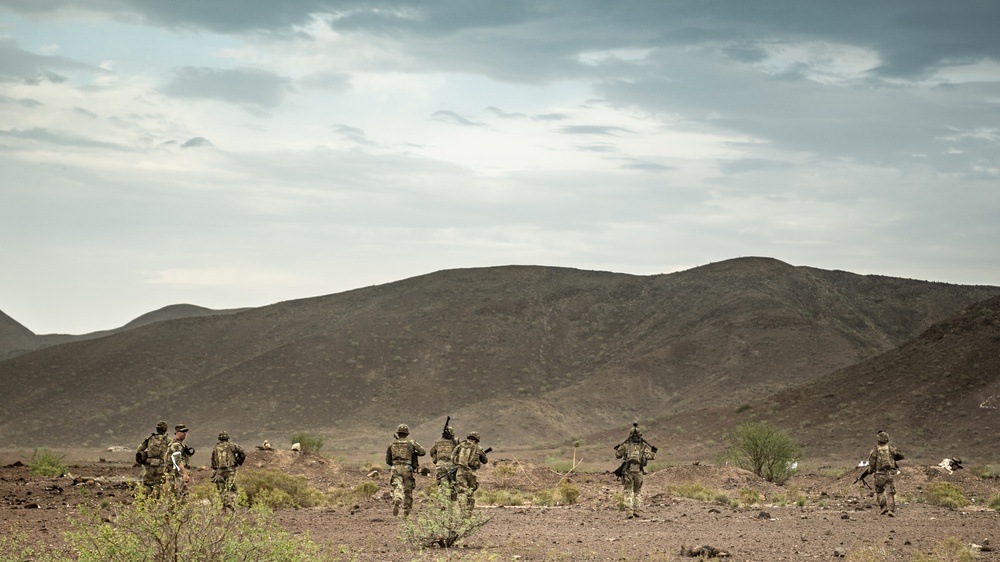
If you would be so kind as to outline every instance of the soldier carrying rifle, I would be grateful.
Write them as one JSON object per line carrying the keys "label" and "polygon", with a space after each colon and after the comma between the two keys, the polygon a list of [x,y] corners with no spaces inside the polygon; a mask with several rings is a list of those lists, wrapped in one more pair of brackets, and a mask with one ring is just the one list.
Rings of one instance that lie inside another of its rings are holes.
{"label": "soldier carrying rifle", "polygon": [[633,426],[626,441],[615,447],[615,459],[622,459],[622,463],[614,473],[622,480],[624,492],[624,502],[627,519],[632,519],[640,515],[642,507],[642,499],[641,492],[643,481],[644,469],[648,462],[655,459],[657,448],[648,443],[642,436],[637,423],[633,423]]}

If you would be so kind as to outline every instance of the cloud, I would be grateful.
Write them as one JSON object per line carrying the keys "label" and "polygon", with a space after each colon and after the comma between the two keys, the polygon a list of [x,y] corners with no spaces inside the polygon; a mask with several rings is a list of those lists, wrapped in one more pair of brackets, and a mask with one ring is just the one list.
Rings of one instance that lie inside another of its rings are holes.
{"label": "cloud", "polygon": [[100,73],[107,71],[65,57],[36,55],[18,48],[17,42],[13,39],[0,37],[0,82],[19,82],[30,85],[38,85],[46,82],[61,83],[66,81],[66,77],[56,71],[68,71],[85,70]]}
{"label": "cloud", "polygon": [[116,151],[128,151],[132,149],[117,144],[94,140],[72,134],[54,131],[43,128],[35,128],[23,130],[14,128],[4,131],[0,129],[0,137],[31,141],[62,146],[67,146],[110,149]]}
{"label": "cloud", "polygon": [[472,121],[464,117],[453,111],[445,110],[437,110],[432,115],[432,120],[439,121],[463,126],[474,127],[486,127],[484,123]]}
{"label": "cloud", "polygon": [[586,125],[574,125],[560,128],[559,132],[566,134],[577,135],[590,135],[613,136],[619,136],[619,133],[632,133],[627,129],[616,126]]}
{"label": "cloud", "polygon": [[177,70],[172,80],[161,90],[166,94],[177,98],[194,99],[213,99],[229,103],[264,109],[273,109],[281,103],[290,90],[291,80],[268,70],[247,68],[224,69],[187,66]]}

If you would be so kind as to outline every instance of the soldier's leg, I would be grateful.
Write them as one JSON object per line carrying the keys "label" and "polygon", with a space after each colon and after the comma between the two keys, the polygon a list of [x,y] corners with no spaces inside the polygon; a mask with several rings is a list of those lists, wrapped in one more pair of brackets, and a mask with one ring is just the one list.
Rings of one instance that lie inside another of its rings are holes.
{"label": "soldier's leg", "polygon": [[393,491],[392,493],[393,499],[393,515],[397,516],[402,505],[403,497],[404,494],[403,489],[402,477],[397,473],[395,465],[391,470],[390,484]]}
{"label": "soldier's leg", "polygon": [[874,480],[874,488],[877,502],[880,508],[880,513],[884,514],[887,513],[888,509],[885,486],[887,480],[886,476],[880,473],[876,473]]}
{"label": "soldier's leg", "polygon": [[641,472],[634,475],[634,483],[633,485],[634,489],[633,512],[637,517],[643,509],[642,498],[642,493],[641,493],[643,482],[643,475]]}
{"label": "soldier's leg", "polygon": [[895,494],[894,479],[889,476],[885,485],[885,494],[886,498],[887,514],[894,517],[895,505]]}
{"label": "soldier's leg", "polygon": [[633,477],[632,473],[625,472],[622,479],[623,483],[623,501],[627,518],[634,518],[634,494]]}
{"label": "soldier's leg", "polygon": [[413,499],[412,496],[413,490],[415,486],[415,479],[412,471],[411,471],[404,474],[402,479],[403,483],[404,496],[403,503],[403,512],[404,516],[408,516],[412,508]]}

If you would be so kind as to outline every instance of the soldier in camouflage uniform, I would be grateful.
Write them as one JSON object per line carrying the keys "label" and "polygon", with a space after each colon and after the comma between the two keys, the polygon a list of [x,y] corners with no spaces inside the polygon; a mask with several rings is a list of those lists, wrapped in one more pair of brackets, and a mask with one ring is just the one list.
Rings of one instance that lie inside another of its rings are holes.
{"label": "soldier in camouflage uniform", "polygon": [[452,502],[457,499],[457,492],[455,488],[455,474],[453,470],[454,465],[451,460],[451,456],[453,451],[458,444],[458,440],[454,437],[454,430],[451,426],[447,426],[442,433],[442,437],[436,441],[430,450],[429,453],[436,466],[436,483],[439,489],[446,485]]}
{"label": "soldier in camouflage uniform", "polygon": [[877,447],[871,450],[868,461],[869,465],[865,474],[874,474],[874,489],[880,509],[880,513],[891,517],[895,517],[895,497],[894,476],[898,471],[897,461],[903,459],[904,455],[895,447],[889,444],[889,434],[880,430],[877,434]]}
{"label": "soldier in camouflage uniform", "polygon": [[655,459],[655,451],[642,439],[642,435],[637,425],[633,425],[627,440],[615,448],[616,454],[616,459],[622,459],[623,465],[621,472],[622,476],[625,511],[628,519],[637,518],[642,508],[642,497],[641,493],[644,471],[647,462]]}
{"label": "soldier in camouflage uniform", "polygon": [[394,440],[387,449],[385,459],[386,463],[391,467],[390,485],[393,489],[393,515],[398,516],[401,507],[405,518],[409,514],[413,504],[412,493],[415,483],[414,472],[417,462],[417,457],[426,455],[426,451],[420,444],[409,438],[409,427],[405,424],[400,424],[397,429]]}
{"label": "soldier in camouflage uniform", "polygon": [[159,497],[164,483],[164,471],[163,464],[169,438],[166,433],[168,427],[167,422],[161,420],[156,425],[156,431],[146,438],[136,449],[136,463],[143,467],[142,485],[147,496]]}
{"label": "soldier in camouflage uniform", "polygon": [[188,485],[191,479],[189,472],[189,460],[194,452],[193,448],[185,446],[183,442],[188,432],[186,424],[175,425],[175,436],[168,445],[164,461],[164,468],[167,491],[174,497],[180,499],[186,495]]}
{"label": "soldier in camouflage uniform", "polygon": [[467,439],[458,445],[452,452],[451,460],[455,467],[455,485],[456,495],[464,495],[466,506],[470,511],[475,508],[475,500],[474,495],[479,486],[475,471],[488,462],[488,458],[483,450],[479,445],[480,441],[480,434],[475,431],[468,433]]}
{"label": "soldier in camouflage uniform", "polygon": [[237,491],[236,479],[237,467],[243,464],[246,454],[243,448],[231,441],[228,432],[224,431],[218,435],[219,441],[213,448],[211,462],[213,473],[212,481],[216,484],[224,508],[234,510],[236,505]]}

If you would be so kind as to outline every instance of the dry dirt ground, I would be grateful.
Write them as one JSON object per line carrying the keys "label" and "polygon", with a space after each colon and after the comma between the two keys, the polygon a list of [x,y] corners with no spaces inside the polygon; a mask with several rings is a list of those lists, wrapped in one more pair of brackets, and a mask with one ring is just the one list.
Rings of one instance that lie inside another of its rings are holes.
{"label": "dry dirt ground", "polygon": [[[568,476],[581,493],[575,505],[562,507],[480,506],[491,522],[453,549],[414,549],[399,540],[400,521],[391,515],[386,472],[371,475],[372,466],[347,465],[319,455],[253,451],[242,470],[276,469],[305,477],[320,491],[347,490],[366,480],[377,480],[380,490],[371,498],[338,506],[279,510],[276,517],[284,528],[338,548],[335,560],[384,561],[407,560],[627,560],[687,560],[679,554],[683,546],[709,545],[728,552],[733,561],[830,560],[845,552],[847,560],[908,561],[921,554],[928,554],[947,537],[954,537],[966,545],[988,542],[1000,546],[1000,514],[982,504],[1000,489],[1000,482],[960,471],[950,475],[933,466],[905,466],[897,479],[899,506],[897,518],[880,517],[865,489],[853,484],[855,471],[839,476],[802,473],[780,488],[739,469],[690,464],[663,468],[647,475],[645,483],[646,511],[640,519],[626,520],[614,500],[619,487],[612,474],[602,472]],[[81,502],[113,504],[129,501],[131,484],[141,472],[125,460],[129,455],[97,452],[107,460],[71,463],[71,476],[59,478],[29,476],[27,467],[0,453],[0,532],[21,531],[37,542],[57,546]],[[564,477],[543,464],[532,464],[498,457],[480,471],[482,489],[505,487],[525,493],[553,487]],[[962,488],[973,503],[959,511],[930,505],[920,500],[924,488],[932,481],[948,481]],[[694,483],[737,499],[741,490],[755,490],[765,498],[762,504],[735,506],[680,497],[680,486]],[[425,505],[432,478],[417,477],[415,517]],[[515,467],[514,476],[503,481],[495,471],[503,463]],[[1000,551],[977,551],[977,560],[1000,560]],[[210,471],[195,471],[195,483],[209,481]]]}

